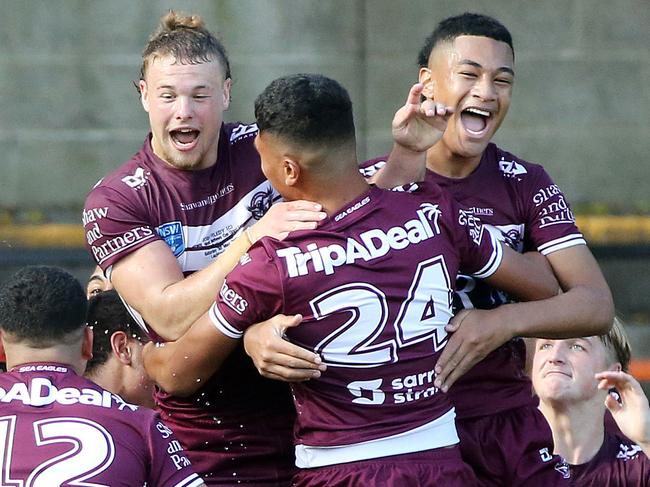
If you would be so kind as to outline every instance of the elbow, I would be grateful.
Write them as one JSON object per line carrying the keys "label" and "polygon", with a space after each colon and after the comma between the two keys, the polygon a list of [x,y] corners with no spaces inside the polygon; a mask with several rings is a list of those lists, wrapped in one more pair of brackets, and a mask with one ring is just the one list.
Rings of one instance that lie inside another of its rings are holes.
{"label": "elbow", "polygon": [[184,398],[192,395],[198,390],[198,386],[196,387],[192,387],[186,384],[177,381],[169,380],[157,381],[157,386],[164,391],[169,394],[173,396]]}

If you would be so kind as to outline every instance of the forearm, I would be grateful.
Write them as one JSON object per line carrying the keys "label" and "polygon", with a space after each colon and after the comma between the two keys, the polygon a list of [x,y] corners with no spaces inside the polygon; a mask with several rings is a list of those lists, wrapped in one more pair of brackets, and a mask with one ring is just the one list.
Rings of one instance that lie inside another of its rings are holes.
{"label": "forearm", "polygon": [[192,324],[209,309],[222,286],[226,275],[235,267],[241,257],[250,248],[250,241],[245,233],[239,237],[219,256],[207,267],[165,287],[155,300],[151,302],[144,308],[143,317],[164,340],[176,340],[187,331]]}
{"label": "forearm", "polygon": [[146,346],[143,352],[143,357],[145,368],[151,379],[167,392],[181,397],[191,395],[204,385],[207,380],[218,370],[223,362],[236,345],[237,341],[227,337],[217,330],[212,323],[206,312],[178,341],[155,345],[151,343]]}
{"label": "forearm", "polygon": [[557,339],[599,335],[607,332],[612,324],[614,313],[611,297],[608,292],[584,286],[576,286],[565,293],[543,300],[503,305],[494,310],[503,326],[510,330],[512,336]]}
{"label": "forearm", "polygon": [[369,181],[383,188],[391,188],[412,182],[423,181],[426,173],[426,152],[419,152],[411,150],[394,142],[393,148],[388,158],[387,162]]}

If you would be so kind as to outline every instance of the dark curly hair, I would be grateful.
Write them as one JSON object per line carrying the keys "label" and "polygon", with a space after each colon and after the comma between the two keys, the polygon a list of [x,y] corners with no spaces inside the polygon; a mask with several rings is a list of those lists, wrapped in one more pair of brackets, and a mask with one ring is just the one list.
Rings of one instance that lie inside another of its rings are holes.
{"label": "dark curly hair", "polygon": [[30,266],[17,271],[0,289],[0,328],[10,334],[13,340],[23,341],[36,348],[46,348],[65,340],[68,334],[84,327],[86,320],[87,301],[83,287],[75,277],[61,268],[50,266]]}

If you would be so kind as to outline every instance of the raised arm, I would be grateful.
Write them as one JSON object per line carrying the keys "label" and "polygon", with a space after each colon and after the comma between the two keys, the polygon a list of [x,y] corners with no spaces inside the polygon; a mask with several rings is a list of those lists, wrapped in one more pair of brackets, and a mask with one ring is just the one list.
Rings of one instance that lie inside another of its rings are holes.
{"label": "raised arm", "polygon": [[182,337],[175,341],[157,345],[150,341],[143,349],[143,358],[146,371],[154,382],[165,391],[176,396],[187,396],[197,391],[218,369],[237,344],[238,340],[230,338],[222,333],[213,325],[208,313],[204,313],[189,329]]}
{"label": "raised arm", "polygon": [[174,340],[181,336],[209,307],[222,284],[225,276],[232,269],[254,240],[266,235],[283,238],[291,231],[302,229],[312,229],[325,215],[318,204],[305,201],[295,201],[275,204],[262,219],[238,238],[216,259],[207,267],[185,278],[176,259],[167,245],[162,241],[156,241],[141,248],[117,262],[113,267],[111,281],[124,300],[141,315],[146,322],[165,340]]}
{"label": "raised arm", "polygon": [[620,402],[610,394],[607,397],[605,403],[622,433],[641,447],[646,456],[650,457],[650,409],[648,401],[639,383],[633,376],[621,371],[606,371],[598,373],[595,377],[599,382],[598,387],[604,390],[615,388],[620,398]]}
{"label": "raised arm", "polygon": [[445,131],[448,118],[454,109],[429,100],[422,101],[421,96],[424,84],[418,83],[411,87],[405,104],[396,113],[392,122],[392,131],[394,143],[386,165],[373,175],[370,181],[380,187],[391,188],[412,182],[424,180],[426,166],[426,151],[437,142]]}

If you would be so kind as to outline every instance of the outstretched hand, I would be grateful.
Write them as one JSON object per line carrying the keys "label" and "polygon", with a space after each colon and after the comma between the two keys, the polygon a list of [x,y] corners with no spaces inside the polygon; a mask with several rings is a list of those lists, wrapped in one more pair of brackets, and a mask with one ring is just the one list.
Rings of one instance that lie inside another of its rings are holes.
{"label": "outstretched hand", "polygon": [[650,448],[650,409],[648,401],[638,381],[632,375],[619,371],[606,371],[595,374],[595,378],[599,381],[598,388],[604,390],[615,389],[618,394],[620,401],[611,393],[607,395],[605,403],[623,434],[641,446],[647,456]]}
{"label": "outstretched hand", "polygon": [[297,326],[302,322],[302,315],[289,316],[285,315],[278,315],[264,322],[249,327],[244,336],[244,347],[247,354],[252,358],[255,365],[261,375],[268,378],[290,382],[298,382],[320,377],[321,373],[326,370],[326,365],[322,363],[320,356],[303,348],[291,343],[284,338],[284,334],[287,328]]}
{"label": "outstretched hand", "polygon": [[396,112],[392,122],[392,131],[394,142],[399,145],[416,152],[423,152],[435,144],[442,136],[446,128],[448,119],[453,112],[453,108],[445,106],[432,100],[422,101],[421,97],[424,86],[422,83],[416,83],[410,90],[405,104]]}
{"label": "outstretched hand", "polygon": [[320,204],[303,200],[298,200],[289,202],[280,202],[273,205],[259,222],[249,228],[248,234],[252,244],[264,236],[270,236],[281,240],[287,236],[289,232],[307,229],[316,229],[317,223],[327,217]]}

